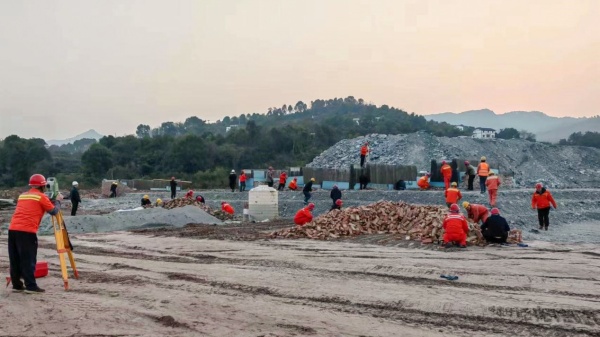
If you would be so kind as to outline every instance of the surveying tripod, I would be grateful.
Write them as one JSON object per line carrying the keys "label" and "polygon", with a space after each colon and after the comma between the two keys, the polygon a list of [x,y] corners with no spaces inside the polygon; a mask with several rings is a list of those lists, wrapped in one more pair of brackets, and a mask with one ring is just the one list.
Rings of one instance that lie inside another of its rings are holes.
{"label": "surveying tripod", "polygon": [[[51,218],[56,244],[57,250],[59,257],[65,291],[69,289],[68,280],[68,276],[65,253],[67,255],[70,262],[71,268],[73,270],[74,278],[78,279],[78,273],[72,251],[73,247],[70,241],[63,217],[62,212],[59,207],[58,213]],[[54,202],[58,196],[59,193],[58,188],[58,184],[55,178],[49,178],[48,182],[46,195]],[[11,278],[7,276],[7,286],[11,283]]]}

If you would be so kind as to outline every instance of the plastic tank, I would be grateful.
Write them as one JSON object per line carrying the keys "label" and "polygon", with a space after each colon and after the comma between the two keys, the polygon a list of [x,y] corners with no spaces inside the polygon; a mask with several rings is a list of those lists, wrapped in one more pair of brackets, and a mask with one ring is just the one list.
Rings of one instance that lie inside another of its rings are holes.
{"label": "plastic tank", "polygon": [[263,185],[254,188],[249,191],[248,213],[249,213],[250,220],[259,221],[278,217],[278,193],[276,189]]}

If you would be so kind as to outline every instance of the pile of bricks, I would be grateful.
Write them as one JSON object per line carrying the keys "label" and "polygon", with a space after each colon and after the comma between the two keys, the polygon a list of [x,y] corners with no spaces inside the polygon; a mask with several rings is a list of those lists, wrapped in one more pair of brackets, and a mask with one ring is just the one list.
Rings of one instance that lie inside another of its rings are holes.
{"label": "pile of bricks", "polygon": [[232,216],[220,210],[216,210],[212,208],[193,199],[182,197],[183,198],[178,198],[170,200],[164,203],[163,203],[162,207],[166,209],[171,209],[188,206],[190,205],[195,206],[200,208],[211,215],[223,221],[226,220],[231,220]]}
{"label": "pile of bricks", "polygon": [[[281,230],[271,234],[270,238],[304,238],[320,240],[329,240],[343,237],[370,234],[396,234],[403,238],[413,240],[419,240],[424,244],[437,243],[442,241],[444,231],[442,227],[443,221],[448,212],[448,208],[437,206],[415,205],[401,202],[397,203],[386,201],[381,201],[374,204],[363,206],[345,208],[341,210],[335,210],[317,217],[311,222],[305,225]],[[480,231],[479,225],[469,221],[470,230],[467,241],[472,245],[481,245],[485,243]]]}

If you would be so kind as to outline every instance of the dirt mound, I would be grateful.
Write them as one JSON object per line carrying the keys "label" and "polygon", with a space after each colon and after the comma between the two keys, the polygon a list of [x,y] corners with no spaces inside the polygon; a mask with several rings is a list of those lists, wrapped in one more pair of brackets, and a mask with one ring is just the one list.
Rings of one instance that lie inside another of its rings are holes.
{"label": "dirt mound", "polygon": [[214,217],[223,221],[232,219],[232,216],[220,210],[214,209],[193,199],[187,198],[181,198],[173,199],[163,204],[162,208],[169,209],[173,209],[188,206],[195,206],[200,208],[206,212]]}

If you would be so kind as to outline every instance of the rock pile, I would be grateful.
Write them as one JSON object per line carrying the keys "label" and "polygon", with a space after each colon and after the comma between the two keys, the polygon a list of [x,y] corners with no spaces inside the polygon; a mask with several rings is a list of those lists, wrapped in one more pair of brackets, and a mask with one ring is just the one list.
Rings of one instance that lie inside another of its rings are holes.
{"label": "rock pile", "polygon": [[[444,231],[442,227],[444,217],[447,213],[447,208],[436,206],[414,205],[401,202],[397,203],[386,201],[380,201],[370,205],[346,208],[332,211],[315,218],[313,222],[304,225],[278,231],[271,234],[270,238],[304,238],[322,240],[335,239],[344,236],[353,236],[367,234],[397,234],[412,240],[421,240],[422,243],[427,244],[442,241]],[[469,223],[470,231],[467,241],[474,245],[479,245],[484,243],[479,226],[474,223]]]}
{"label": "rock pile", "polygon": [[551,187],[600,187],[600,149],[584,147],[552,145],[521,140],[504,140],[500,139],[488,140],[460,137],[454,138],[438,137],[422,132],[402,135],[388,135],[374,134],[358,138],[342,140],[318,156],[307,166],[317,168],[347,168],[352,164],[359,164],[359,151],[361,145],[368,140],[370,147],[370,153],[367,162],[395,165],[416,165],[418,170],[429,170],[431,160],[471,158],[472,159],[486,156],[490,162],[496,163],[501,174],[513,177],[515,186],[530,187],[540,180]]}
{"label": "rock pile", "polygon": [[204,204],[198,202],[194,199],[187,198],[179,198],[173,199],[164,203],[162,207],[166,209],[171,209],[183,207],[191,205],[195,206],[200,208],[206,212],[222,221],[227,220],[231,220],[232,216],[220,210],[216,210]]}

